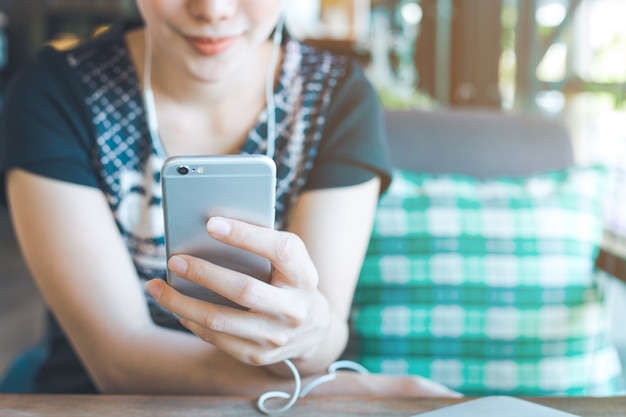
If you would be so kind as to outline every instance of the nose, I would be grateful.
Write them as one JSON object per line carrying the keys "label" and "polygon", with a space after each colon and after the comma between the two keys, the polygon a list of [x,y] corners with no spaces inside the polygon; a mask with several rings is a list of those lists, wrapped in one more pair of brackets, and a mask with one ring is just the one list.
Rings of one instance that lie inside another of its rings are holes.
{"label": "nose", "polygon": [[190,14],[194,19],[200,20],[209,23],[215,23],[227,19],[235,14],[238,2],[238,0],[189,0],[187,3],[187,7]]}

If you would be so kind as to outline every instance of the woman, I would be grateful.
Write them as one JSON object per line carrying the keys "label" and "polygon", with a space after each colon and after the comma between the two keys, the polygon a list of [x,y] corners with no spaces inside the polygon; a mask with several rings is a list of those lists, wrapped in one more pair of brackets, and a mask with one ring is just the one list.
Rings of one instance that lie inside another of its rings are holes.
{"label": "woman", "polygon": [[[6,197],[25,258],[50,310],[47,358],[36,375],[35,392],[69,392],[200,394],[257,394],[268,389],[289,389],[294,380],[282,361],[290,359],[306,379],[311,379],[339,357],[345,347],[350,303],[371,228],[378,194],[388,186],[389,174],[376,95],[357,66],[345,59],[314,50],[288,37],[274,48],[271,35],[281,15],[282,0],[137,0],[144,23],[127,23],[70,51],[43,50],[13,84],[6,98],[4,155],[1,168],[7,188],[0,195]],[[219,240],[267,256],[274,266],[270,284],[222,271],[218,274],[210,263],[188,256],[173,256],[166,265],[178,275],[216,291],[249,308],[248,312],[188,299],[163,282],[165,266],[159,171],[165,158],[170,155],[263,153],[275,144],[274,159],[278,168],[276,230],[263,229],[229,219],[213,218],[207,224],[207,232]],[[313,393],[400,395],[450,395],[444,387],[415,377],[360,376],[348,371]],[[276,108],[267,116],[265,90],[267,77],[274,84],[271,99]]]}

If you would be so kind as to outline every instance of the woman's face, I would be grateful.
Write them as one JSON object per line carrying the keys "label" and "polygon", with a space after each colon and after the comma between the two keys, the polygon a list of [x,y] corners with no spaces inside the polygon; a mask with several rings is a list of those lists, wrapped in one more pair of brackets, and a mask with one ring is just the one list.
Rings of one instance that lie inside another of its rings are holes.
{"label": "woman's face", "polygon": [[193,77],[205,81],[217,81],[236,73],[245,66],[259,67],[260,47],[266,42],[280,15],[282,0],[137,0],[137,4],[153,40],[153,49],[160,59],[167,59]]}

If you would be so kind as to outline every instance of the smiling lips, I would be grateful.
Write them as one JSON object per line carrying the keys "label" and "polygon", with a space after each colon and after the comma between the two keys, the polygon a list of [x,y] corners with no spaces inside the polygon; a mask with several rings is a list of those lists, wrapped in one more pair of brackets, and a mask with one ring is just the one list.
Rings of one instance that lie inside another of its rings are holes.
{"label": "smiling lips", "polygon": [[213,56],[219,54],[227,49],[234,43],[237,38],[235,37],[209,38],[203,37],[186,37],[187,42],[197,51],[201,54],[207,56]]}

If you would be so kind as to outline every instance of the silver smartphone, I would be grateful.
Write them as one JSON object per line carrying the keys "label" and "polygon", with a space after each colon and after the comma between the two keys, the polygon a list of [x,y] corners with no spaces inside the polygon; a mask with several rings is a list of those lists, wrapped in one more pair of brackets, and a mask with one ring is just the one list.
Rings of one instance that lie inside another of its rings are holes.
{"label": "silver smartphone", "polygon": [[[264,281],[269,281],[271,272],[270,260],[245,250],[224,244],[211,237],[205,229],[209,217],[218,216],[241,220],[252,224],[269,228],[274,228],[275,208],[276,168],[272,159],[263,155],[245,155],[206,156],[180,156],[167,158],[161,171],[162,179],[163,203],[165,226],[165,244],[168,259],[175,254],[188,254],[227,268],[238,271]],[[214,303],[240,307],[229,300],[207,289],[175,275],[167,269],[167,282],[181,293]]]}

